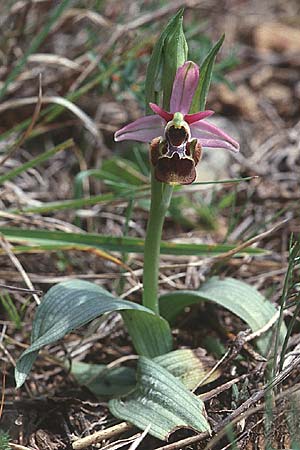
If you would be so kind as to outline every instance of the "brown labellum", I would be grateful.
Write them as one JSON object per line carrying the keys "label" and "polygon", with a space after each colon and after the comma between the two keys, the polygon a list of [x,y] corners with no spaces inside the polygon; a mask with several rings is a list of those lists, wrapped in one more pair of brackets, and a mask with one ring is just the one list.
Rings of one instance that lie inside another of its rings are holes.
{"label": "brown labellum", "polygon": [[[190,184],[196,179],[196,172],[195,168],[201,157],[201,144],[195,139],[191,141],[186,141],[182,133],[172,134],[172,139],[168,139],[168,135],[166,135],[167,140],[161,140],[161,138],[157,138],[152,141],[150,145],[151,155],[151,163],[153,164],[155,171],[155,176],[158,181],[170,184]],[[178,144],[180,145],[174,145],[174,143]]]}

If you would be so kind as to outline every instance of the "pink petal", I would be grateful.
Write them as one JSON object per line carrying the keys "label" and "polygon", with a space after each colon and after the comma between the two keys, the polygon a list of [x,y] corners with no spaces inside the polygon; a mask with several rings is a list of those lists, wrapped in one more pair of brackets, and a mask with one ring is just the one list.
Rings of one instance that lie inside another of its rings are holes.
{"label": "pink petal", "polygon": [[174,81],[172,91],[170,102],[170,109],[171,113],[180,112],[183,114],[188,114],[198,83],[199,77],[199,68],[196,64],[191,61],[187,61],[184,65],[178,68]]}
{"label": "pink petal", "polygon": [[238,152],[239,150],[230,143],[226,141],[219,139],[217,139],[207,138],[207,136],[205,137],[199,137],[198,139],[201,144],[202,147],[207,148],[222,148],[230,150],[234,152]]}
{"label": "pink petal", "polygon": [[165,122],[162,118],[156,115],[151,115],[140,118],[117,131],[114,136],[115,141],[132,140],[143,142],[149,142],[153,139],[157,137],[163,136],[164,132]]}
{"label": "pink petal", "polygon": [[149,103],[149,105],[153,112],[157,114],[168,122],[172,120],[174,115],[164,110],[154,103]]}
{"label": "pink petal", "polygon": [[192,124],[197,121],[201,120],[214,114],[214,111],[210,110],[205,110],[207,111],[200,112],[193,114],[187,114],[184,116],[184,120],[189,124]]}
{"label": "pink petal", "polygon": [[199,139],[203,147],[207,147],[224,148],[237,152],[239,151],[239,143],[213,124],[206,122],[208,121],[200,120],[202,121],[195,122],[190,126],[192,138],[196,138]]}

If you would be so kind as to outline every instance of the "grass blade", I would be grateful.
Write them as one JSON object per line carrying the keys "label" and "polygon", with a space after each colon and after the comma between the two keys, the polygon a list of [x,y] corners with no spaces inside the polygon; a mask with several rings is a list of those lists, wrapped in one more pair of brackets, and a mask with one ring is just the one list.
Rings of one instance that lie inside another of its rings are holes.
{"label": "grass blade", "polygon": [[[130,253],[143,253],[144,247],[144,240],[132,237],[120,237],[108,236],[90,233],[67,233],[59,231],[37,230],[29,230],[25,229],[0,227],[0,231],[9,241],[24,244],[39,246],[45,249],[50,245],[50,250],[54,250],[53,246],[57,245],[58,250],[62,246],[67,244],[82,245],[87,245],[105,250]],[[184,256],[192,255],[201,256],[215,256],[233,250],[236,246],[227,244],[200,244],[178,243],[161,241],[161,253],[164,254]],[[246,254],[257,255],[265,254],[265,250],[258,248],[250,248],[243,249],[238,255],[240,256]]]}
{"label": "grass blade", "polygon": [[18,175],[24,172],[29,169],[34,167],[41,163],[46,161],[59,152],[67,149],[74,145],[73,139],[68,139],[68,140],[34,158],[30,160],[16,168],[9,171],[5,174],[0,177],[0,184],[4,184],[3,183],[14,178]]}

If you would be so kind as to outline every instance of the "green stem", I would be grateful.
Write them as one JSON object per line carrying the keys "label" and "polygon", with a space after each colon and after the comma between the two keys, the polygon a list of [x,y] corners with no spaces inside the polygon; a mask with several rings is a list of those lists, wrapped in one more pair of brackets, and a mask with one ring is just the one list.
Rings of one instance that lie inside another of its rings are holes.
{"label": "green stem", "polygon": [[158,291],[159,261],[160,261],[160,248],[162,232],[165,216],[169,206],[173,190],[173,186],[172,186],[156,181],[152,170],[151,181],[151,203],[146,235],[144,251],[144,264],[143,287],[143,305],[154,311],[157,314],[159,314]]}

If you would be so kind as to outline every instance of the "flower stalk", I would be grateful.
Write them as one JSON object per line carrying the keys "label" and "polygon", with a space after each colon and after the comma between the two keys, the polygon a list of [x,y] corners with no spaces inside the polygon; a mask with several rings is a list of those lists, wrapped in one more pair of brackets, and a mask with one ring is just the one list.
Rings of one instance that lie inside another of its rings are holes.
{"label": "flower stalk", "polygon": [[147,227],[144,252],[143,290],[143,305],[154,311],[155,313],[159,314],[158,291],[159,268],[160,258],[160,246],[163,226],[165,218],[171,199],[173,191],[173,186],[159,182],[155,178],[154,171],[152,168],[151,179],[151,203]]}

